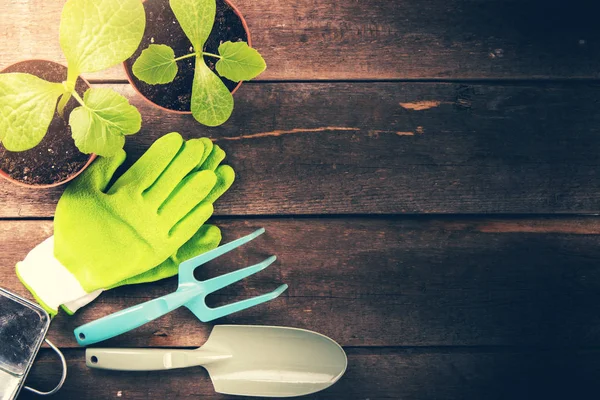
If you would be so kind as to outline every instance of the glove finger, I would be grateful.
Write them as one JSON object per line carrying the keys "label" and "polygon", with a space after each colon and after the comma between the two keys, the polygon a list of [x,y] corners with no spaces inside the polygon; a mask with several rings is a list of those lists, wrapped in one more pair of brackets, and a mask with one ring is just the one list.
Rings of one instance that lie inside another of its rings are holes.
{"label": "glove finger", "polygon": [[125,160],[127,154],[121,149],[117,154],[112,157],[100,157],[78,177],[73,182],[66,190],[65,193],[71,192],[75,190],[78,191],[88,189],[95,189],[99,191],[104,191],[112,178],[115,172],[122,164]]}
{"label": "glove finger", "polygon": [[159,265],[149,270],[130,278],[121,281],[111,286],[106,289],[111,289],[122,286],[126,285],[146,283],[152,282],[167,278],[176,275],[178,271],[179,264],[174,262],[171,258],[169,258]]}
{"label": "glove finger", "polygon": [[193,237],[189,240],[178,250],[174,260],[178,265],[183,262],[215,248],[218,246],[222,238],[220,229],[216,225],[204,224],[196,233]]}
{"label": "glove finger", "polygon": [[234,169],[227,165],[223,165],[218,167],[215,171],[217,177],[217,181],[210,193],[206,197],[203,201],[213,203],[230,188],[233,183],[235,179],[235,174]]}
{"label": "glove finger", "polygon": [[222,238],[221,231],[217,226],[211,225],[203,225],[177,252],[177,254],[169,258],[159,265],[147,271],[113,285],[110,289],[124,285],[146,283],[152,282],[174,276],[178,273],[179,264],[184,261],[211,250],[218,246]]}
{"label": "glove finger", "polygon": [[226,154],[218,145],[214,145],[210,154],[204,162],[200,167],[200,169],[205,170],[215,170],[220,163],[224,160]]}
{"label": "glove finger", "polygon": [[197,205],[193,210],[188,213],[178,222],[174,225],[169,234],[169,239],[176,243],[184,243],[188,241],[199,228],[201,226],[209,219],[213,212],[213,207],[212,203],[204,203],[204,202]]}
{"label": "glove finger", "polygon": [[[147,202],[158,209],[178,186],[182,181],[201,161],[204,151],[204,143],[199,139],[193,139],[184,143],[179,152],[160,176],[144,193],[144,197]],[[202,200],[204,196],[199,199]]]}
{"label": "glove finger", "polygon": [[176,132],[172,132],[163,136],[155,141],[150,147],[115,183],[107,193],[112,194],[125,187],[129,187],[133,190],[141,193],[154,183],[168,166],[172,160],[178,153],[184,142],[180,134]]}
{"label": "glove finger", "polygon": [[[191,174],[184,179],[159,209],[159,215],[164,219],[167,224],[174,225],[182,219],[204,200],[214,187],[217,181],[217,177],[213,171],[200,171]],[[194,233],[200,225],[199,225],[193,229]]]}
{"label": "glove finger", "polygon": [[196,168],[197,169],[202,166],[202,165],[206,160],[208,158],[212,151],[214,146],[212,141],[208,138],[205,137],[203,138],[198,139],[201,140],[204,146],[204,153],[202,159],[199,164]]}

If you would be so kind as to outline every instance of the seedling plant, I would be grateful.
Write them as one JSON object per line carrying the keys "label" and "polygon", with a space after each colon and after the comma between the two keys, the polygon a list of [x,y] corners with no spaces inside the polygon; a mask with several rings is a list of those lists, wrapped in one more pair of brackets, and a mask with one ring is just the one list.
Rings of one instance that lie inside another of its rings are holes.
{"label": "seedling plant", "polygon": [[105,88],[90,88],[81,97],[75,90],[76,81],[81,74],[100,71],[121,63],[133,54],[141,41],[145,27],[145,13],[141,0],[67,0],[62,11],[59,33],[60,44],[68,64],[67,79],[61,83],[49,82],[31,74],[21,73],[0,74],[0,141],[8,151],[24,151],[35,147],[44,137],[56,111],[62,116],[69,100],[73,98],[80,104],[70,113],[69,123],[76,146],[84,154],[94,153],[103,156],[111,156],[124,146],[125,135],[137,133],[141,126],[141,116],[137,109],[129,104],[128,100],[113,90]]}
{"label": "seedling plant", "polygon": [[178,74],[177,61],[189,58],[195,58],[195,65],[191,99],[191,113],[197,121],[208,126],[222,125],[230,116],[234,105],[233,96],[219,77],[205,64],[204,55],[218,59],[215,65],[216,71],[223,77],[236,82],[253,79],[266,69],[266,63],[260,54],[245,42],[234,42],[228,41],[220,44],[217,55],[204,51],[204,46],[212,30],[216,14],[216,0],[170,0],[169,4],[177,20],[193,47],[191,53],[176,56],[172,48],[163,44],[151,44],[143,51],[133,65],[132,71],[138,79],[151,85],[171,83]]}

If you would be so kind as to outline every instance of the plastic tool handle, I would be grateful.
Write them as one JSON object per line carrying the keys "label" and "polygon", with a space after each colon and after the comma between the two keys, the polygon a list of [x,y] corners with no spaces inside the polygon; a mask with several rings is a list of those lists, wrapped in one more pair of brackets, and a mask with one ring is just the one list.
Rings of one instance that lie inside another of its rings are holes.
{"label": "plastic tool handle", "polygon": [[220,360],[231,358],[231,355],[211,352],[202,350],[142,349],[110,348],[103,348],[99,349],[86,349],[86,363],[88,367],[92,368],[127,371],[139,371],[164,370],[197,366],[204,365]]}
{"label": "plastic tool handle", "polygon": [[114,313],[76,328],[74,332],[77,342],[82,346],[96,343],[119,335],[134,329],[147,323],[179,307],[196,294],[192,289],[185,291],[179,291]]}

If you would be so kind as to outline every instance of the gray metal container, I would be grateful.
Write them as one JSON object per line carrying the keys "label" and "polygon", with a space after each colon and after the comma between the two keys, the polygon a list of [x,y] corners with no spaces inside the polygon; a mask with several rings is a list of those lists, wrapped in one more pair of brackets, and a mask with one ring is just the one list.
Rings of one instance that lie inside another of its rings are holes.
{"label": "gray metal container", "polygon": [[[0,400],[11,400],[16,398],[22,388],[43,395],[54,393],[60,389],[66,377],[66,363],[62,354],[56,347],[45,338],[51,319],[48,313],[38,305],[0,288]],[[63,367],[63,373],[62,378],[58,386],[50,392],[41,392],[24,385],[28,373],[44,340],[54,350],[58,353]]]}

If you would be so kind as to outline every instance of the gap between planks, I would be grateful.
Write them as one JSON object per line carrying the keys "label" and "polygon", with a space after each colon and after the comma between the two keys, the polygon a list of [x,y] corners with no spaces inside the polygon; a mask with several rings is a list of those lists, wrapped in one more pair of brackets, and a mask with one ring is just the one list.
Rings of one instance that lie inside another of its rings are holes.
{"label": "gap between planks", "polygon": [[[600,214],[500,214],[496,215],[484,214],[314,214],[283,215],[275,214],[273,215],[244,215],[214,216],[213,220],[231,221],[256,220],[344,220],[351,221],[372,220],[405,221],[441,222],[445,231],[467,231],[485,233],[548,233],[588,235],[600,235]],[[54,217],[0,217],[0,222],[52,222]]]}

